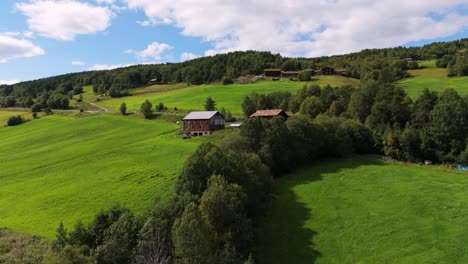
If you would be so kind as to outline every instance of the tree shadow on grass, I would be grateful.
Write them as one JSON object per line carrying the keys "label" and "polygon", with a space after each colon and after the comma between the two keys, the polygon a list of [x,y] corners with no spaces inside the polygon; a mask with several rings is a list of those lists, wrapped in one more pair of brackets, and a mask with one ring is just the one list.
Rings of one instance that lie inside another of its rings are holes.
{"label": "tree shadow on grass", "polygon": [[383,162],[374,158],[361,157],[329,161],[326,160],[318,162],[311,166],[298,170],[291,175],[283,176],[286,178],[277,180],[269,211],[258,234],[260,245],[257,252],[258,262],[267,264],[282,263],[307,264],[314,263],[321,255],[314,244],[313,239],[318,232],[306,226],[307,222],[314,219],[314,213],[307,205],[300,201],[295,191],[296,187],[317,181],[321,181],[323,176],[330,173],[337,173],[344,169],[350,169],[368,165],[386,165]]}

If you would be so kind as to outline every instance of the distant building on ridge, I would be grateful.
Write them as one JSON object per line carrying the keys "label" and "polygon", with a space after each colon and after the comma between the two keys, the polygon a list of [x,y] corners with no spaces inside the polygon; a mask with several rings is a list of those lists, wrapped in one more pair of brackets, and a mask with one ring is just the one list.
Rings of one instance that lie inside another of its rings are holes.
{"label": "distant building on ridge", "polygon": [[284,110],[280,109],[274,109],[270,110],[258,110],[249,117],[258,117],[270,119],[277,116],[281,116],[285,118],[286,119],[289,117],[287,113]]}

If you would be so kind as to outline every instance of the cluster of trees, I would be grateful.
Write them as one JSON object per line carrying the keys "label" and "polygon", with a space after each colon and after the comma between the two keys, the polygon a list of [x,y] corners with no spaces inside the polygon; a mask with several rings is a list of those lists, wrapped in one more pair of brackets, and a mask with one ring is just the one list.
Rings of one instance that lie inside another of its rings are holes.
{"label": "cluster of trees", "polygon": [[202,144],[186,162],[176,182],[176,194],[168,201],[156,203],[149,213],[142,217],[135,216],[129,210],[116,206],[98,214],[89,225],[78,224],[68,233],[61,223],[58,229],[56,239],[53,243],[53,251],[47,259],[49,263],[192,263],[252,263],[252,251],[254,240],[254,227],[265,206],[272,180],[269,169],[255,153],[248,152],[238,147],[248,144],[241,138],[228,138],[222,148],[209,143]]}
{"label": "cluster of trees", "polygon": [[18,100],[12,96],[0,97],[0,107],[13,107],[18,106],[26,108],[32,108],[32,112],[37,112],[42,111],[40,110],[44,108],[63,109],[69,109],[69,97],[55,91],[51,91],[49,92],[44,92],[35,100],[30,96],[23,97]]}
{"label": "cluster of trees", "polygon": [[436,61],[436,66],[442,68],[447,68],[448,70],[448,75],[449,77],[458,76],[468,76],[468,51],[463,52],[465,53],[459,53],[455,55],[446,55],[444,56],[440,59]]}
{"label": "cluster of trees", "polygon": [[[145,100],[145,102],[143,102],[140,108],[140,111],[147,120],[153,116],[153,105],[149,100]],[[168,110],[168,109],[162,102],[157,105],[156,105],[154,110],[158,112],[160,112]],[[123,115],[124,115],[126,111],[126,106],[124,102],[120,107],[120,110]]]}
{"label": "cluster of trees", "polygon": [[[93,85],[95,94],[108,94],[114,97],[124,96],[128,94],[128,89],[145,85],[154,80],[158,83],[179,83],[184,82],[194,84],[221,82],[230,83],[241,75],[262,75],[264,68],[280,68],[287,71],[294,70],[319,69],[328,66],[347,71],[350,76],[355,78],[379,80],[384,83],[394,81],[407,76],[406,70],[417,68],[417,62],[407,62],[405,58],[430,59],[441,59],[447,55],[451,56],[460,55],[460,51],[468,48],[468,38],[456,41],[441,43],[434,43],[420,47],[400,47],[384,49],[370,49],[345,55],[315,58],[287,58],[280,55],[267,52],[248,51],[242,52],[234,52],[201,58],[181,63],[170,63],[154,65],[139,65],[107,71],[95,71],[69,74],[11,85],[0,86],[0,97],[12,96],[18,100],[30,96],[37,99],[43,92],[56,91],[66,96],[70,94],[79,94],[84,85]],[[455,71],[459,75],[459,66],[454,66]],[[308,75],[301,78],[308,79]]]}
{"label": "cluster of trees", "polygon": [[467,163],[468,147],[468,98],[462,98],[454,89],[448,89],[439,94],[425,89],[415,102],[399,87],[389,84],[380,84],[376,82],[367,82],[357,89],[350,87],[333,87],[327,86],[322,89],[317,86],[306,86],[295,94],[280,92],[269,94],[255,94],[245,97],[242,106],[245,116],[249,116],[258,109],[269,109],[280,108],[312,118],[322,115],[345,118],[358,121],[372,131],[373,145],[376,151],[401,160],[420,161],[426,159],[442,162],[458,162]]}

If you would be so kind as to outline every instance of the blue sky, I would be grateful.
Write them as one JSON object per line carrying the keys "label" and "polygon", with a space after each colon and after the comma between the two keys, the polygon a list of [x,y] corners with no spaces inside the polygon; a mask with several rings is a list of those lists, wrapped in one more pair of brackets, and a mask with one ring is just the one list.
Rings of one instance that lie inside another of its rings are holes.
{"label": "blue sky", "polygon": [[232,2],[216,0],[193,1],[189,0],[172,1],[168,0],[1,0],[0,5],[0,83],[9,83],[80,71],[107,69],[128,65],[146,63],[177,62],[192,58],[237,50],[267,50],[287,56],[304,56],[309,57],[347,53],[368,48],[378,48],[398,46],[417,46],[436,41],[445,41],[468,37],[468,5],[466,0],[427,1],[385,0],[380,1],[362,0],[335,1],[313,0],[256,0],[252,1],[242,0]]}

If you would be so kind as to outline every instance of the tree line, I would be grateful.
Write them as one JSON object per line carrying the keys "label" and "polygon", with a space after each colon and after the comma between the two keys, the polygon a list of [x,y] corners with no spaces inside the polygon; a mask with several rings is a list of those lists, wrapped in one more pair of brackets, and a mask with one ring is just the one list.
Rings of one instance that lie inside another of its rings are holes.
{"label": "tree line", "polygon": [[30,97],[35,99],[41,97],[45,93],[54,93],[69,97],[81,93],[83,86],[92,85],[96,94],[105,94],[115,97],[127,96],[129,89],[146,85],[151,82],[156,83],[180,83],[199,84],[217,82],[230,83],[240,76],[245,75],[259,75],[267,68],[280,68],[287,71],[292,70],[319,69],[327,66],[346,71],[350,77],[366,80],[371,79],[389,83],[408,76],[406,70],[418,68],[417,62],[405,60],[409,59],[425,59],[448,60],[444,56],[456,57],[455,61],[448,66],[452,75],[466,75],[466,57],[462,51],[468,47],[468,38],[450,42],[429,44],[422,47],[400,47],[384,49],[369,49],[345,55],[314,58],[289,58],[267,52],[249,51],[235,52],[200,58],[180,63],[169,63],[153,65],[138,65],[106,71],[93,71],[68,74],[10,85],[0,85],[0,103],[7,97],[12,97],[18,102]]}

